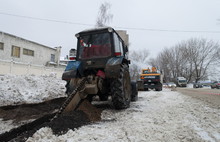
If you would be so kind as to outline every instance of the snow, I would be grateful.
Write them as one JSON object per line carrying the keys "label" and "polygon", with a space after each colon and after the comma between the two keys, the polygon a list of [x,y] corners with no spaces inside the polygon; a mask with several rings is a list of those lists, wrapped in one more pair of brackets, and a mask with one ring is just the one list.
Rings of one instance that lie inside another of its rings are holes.
{"label": "snow", "polygon": [[14,124],[13,120],[10,120],[6,121],[1,118],[0,119],[0,134],[7,132],[14,128],[16,128],[20,126],[29,122],[32,122],[34,120],[32,119],[31,119],[15,123]]}
{"label": "snow", "polygon": [[53,74],[47,76],[24,75],[19,76],[13,75],[8,75],[0,76],[0,106],[16,105],[23,104],[38,103],[56,98],[57,98],[65,96],[65,82],[60,79],[56,78],[57,77]]}
{"label": "snow", "polygon": [[10,130],[11,129],[15,128],[17,126],[13,125],[13,120],[5,121],[2,120],[4,119],[0,119],[0,134],[4,133],[5,132]]}
{"label": "snow", "polygon": [[[107,109],[102,112],[102,121],[81,127],[77,129],[71,130],[62,135],[54,135],[51,128],[45,127],[40,129],[31,137],[26,142],[33,142],[31,141],[40,142],[51,141],[56,142],[65,141],[70,142],[75,141],[88,142],[86,141],[95,142],[100,142],[107,141],[105,142],[121,141],[125,142],[129,141],[134,142],[143,142],[148,141],[152,142],[165,141],[206,141],[215,142],[220,141],[220,109],[209,106],[209,104],[204,102],[168,89],[164,89],[160,92],[152,91],[139,92],[139,97],[137,102],[132,102],[130,108],[123,110],[119,110]],[[38,76],[30,75],[20,76],[7,75],[3,76],[0,76],[0,106],[34,103],[38,103],[44,101],[63,96],[65,89],[65,82],[52,75],[50,76]],[[4,132],[12,128],[17,127],[11,120],[3,121],[0,117],[0,133]]]}
{"label": "snow", "polygon": [[38,141],[36,142],[52,141],[56,142],[63,141],[72,142],[70,141],[93,142],[101,142],[105,141],[109,142],[118,141],[129,141],[133,142],[150,141],[152,142],[161,141],[220,141],[220,121],[219,123],[220,110],[210,107],[203,102],[181,94],[177,92],[165,89],[161,92],[151,91],[143,92],[139,92],[139,99],[137,102],[131,103],[131,107],[125,110],[117,110],[107,109],[102,112],[102,121],[100,122],[78,128],[74,130],[70,130],[65,134],[59,136],[53,135],[51,128],[46,127],[39,130],[31,137],[26,142]]}

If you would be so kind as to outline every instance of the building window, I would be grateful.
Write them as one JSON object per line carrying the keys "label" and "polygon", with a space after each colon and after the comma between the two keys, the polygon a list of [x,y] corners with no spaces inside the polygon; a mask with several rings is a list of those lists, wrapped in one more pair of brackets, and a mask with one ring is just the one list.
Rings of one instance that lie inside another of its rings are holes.
{"label": "building window", "polygon": [[34,51],[33,50],[25,49],[24,47],[23,52],[24,55],[34,56]]}
{"label": "building window", "polygon": [[51,60],[49,61],[54,62],[55,62],[55,55],[53,54],[51,54]]}
{"label": "building window", "polygon": [[0,50],[4,50],[4,43],[0,42]]}
{"label": "building window", "polygon": [[18,57],[19,59],[20,55],[20,47],[14,46],[12,46],[12,50],[11,54],[12,52],[11,56],[16,57]]}

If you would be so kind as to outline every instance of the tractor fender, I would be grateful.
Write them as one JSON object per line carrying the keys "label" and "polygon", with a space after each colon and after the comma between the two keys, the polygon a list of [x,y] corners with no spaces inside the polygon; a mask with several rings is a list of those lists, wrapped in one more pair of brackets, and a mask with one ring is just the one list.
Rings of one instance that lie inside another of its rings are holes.
{"label": "tractor fender", "polygon": [[128,64],[130,62],[123,57],[112,57],[114,58],[110,58],[107,62],[105,68],[105,74],[107,78],[118,78],[119,76],[122,63],[124,63]]}
{"label": "tractor fender", "polygon": [[80,61],[69,61],[64,72],[62,76],[62,80],[71,80],[69,79],[74,78],[78,77],[78,76],[82,71],[82,66]]}

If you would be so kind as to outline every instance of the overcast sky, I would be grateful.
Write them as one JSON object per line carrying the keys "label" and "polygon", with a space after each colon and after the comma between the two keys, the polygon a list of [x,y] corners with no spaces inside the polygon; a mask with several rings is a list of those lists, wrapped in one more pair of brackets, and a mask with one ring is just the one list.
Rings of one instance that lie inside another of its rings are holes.
{"label": "overcast sky", "polygon": [[[169,47],[173,46],[179,42],[191,38],[205,38],[220,42],[220,0],[113,0],[109,1],[105,0],[0,0],[0,31],[12,34],[33,41],[52,47],[62,46],[61,56],[66,56],[71,48],[76,48],[76,41],[75,34],[85,29],[93,28],[96,23],[99,8],[102,3],[107,2],[111,4],[110,14],[113,14],[113,19],[108,25],[113,27],[117,30],[127,30],[130,40],[130,50],[134,50],[149,49],[151,57],[155,57],[165,47]],[[49,20],[38,20],[34,18],[47,19]],[[64,22],[53,22],[53,20],[60,21]],[[23,18],[18,16],[24,16]]]}

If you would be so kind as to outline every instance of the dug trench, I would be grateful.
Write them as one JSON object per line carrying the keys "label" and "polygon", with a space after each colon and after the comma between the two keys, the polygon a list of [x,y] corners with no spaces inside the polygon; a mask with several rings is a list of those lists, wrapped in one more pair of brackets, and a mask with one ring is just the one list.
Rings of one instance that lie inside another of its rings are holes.
{"label": "dug trench", "polygon": [[50,127],[53,131],[54,134],[59,135],[65,133],[70,129],[73,129],[101,120],[101,113],[104,108],[99,107],[99,108],[96,107],[86,100],[82,101],[82,102],[77,109],[77,110],[66,113],[64,113],[60,114],[58,118],[56,118],[51,121],[55,114],[54,111],[58,109],[62,104],[64,102],[65,98],[58,98],[60,99],[56,99],[38,104],[34,104],[15,106],[0,107],[0,118],[3,118],[3,120],[13,120],[13,123],[18,124],[22,121],[22,122],[31,120],[35,120],[31,122],[23,125],[2,134],[0,134],[0,137],[1,141],[24,141],[29,137],[33,135],[36,131],[43,127]]}

